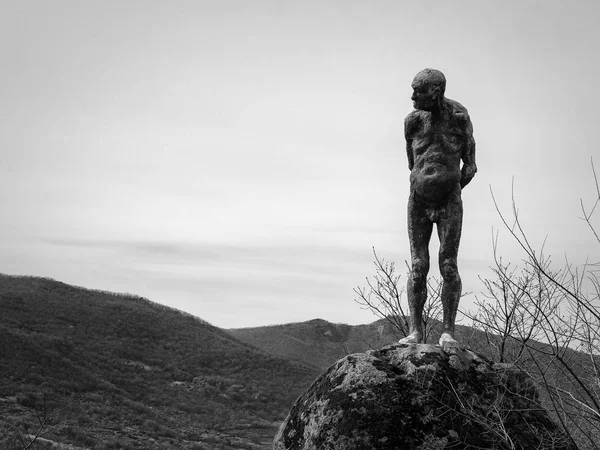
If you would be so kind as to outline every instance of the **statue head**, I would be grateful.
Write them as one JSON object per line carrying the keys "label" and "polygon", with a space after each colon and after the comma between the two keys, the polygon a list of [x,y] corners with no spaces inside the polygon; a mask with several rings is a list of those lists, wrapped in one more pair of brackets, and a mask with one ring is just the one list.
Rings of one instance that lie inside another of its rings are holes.
{"label": "statue head", "polygon": [[441,110],[444,98],[446,79],[442,72],[438,70],[428,68],[419,72],[414,78],[412,83],[413,93],[411,97],[415,109],[427,111]]}

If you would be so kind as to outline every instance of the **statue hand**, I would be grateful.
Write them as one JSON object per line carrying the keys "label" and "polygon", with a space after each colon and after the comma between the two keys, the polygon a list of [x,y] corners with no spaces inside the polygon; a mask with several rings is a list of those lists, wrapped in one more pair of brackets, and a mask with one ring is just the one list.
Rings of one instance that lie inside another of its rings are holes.
{"label": "statue hand", "polygon": [[472,164],[467,164],[463,165],[461,172],[461,178],[460,185],[461,183],[461,188],[464,188],[471,180],[475,175],[477,171],[477,168],[475,163],[470,163]]}

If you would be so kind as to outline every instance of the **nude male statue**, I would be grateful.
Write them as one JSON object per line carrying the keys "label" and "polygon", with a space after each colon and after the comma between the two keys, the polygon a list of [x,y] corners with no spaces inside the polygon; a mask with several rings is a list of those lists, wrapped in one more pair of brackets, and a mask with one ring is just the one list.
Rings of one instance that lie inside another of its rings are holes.
{"label": "nude male statue", "polygon": [[472,125],[466,108],[456,101],[444,97],[446,80],[442,72],[432,69],[425,69],[417,74],[412,83],[413,93],[411,98],[415,109],[405,118],[405,134],[408,165],[410,172],[410,195],[408,203],[408,227],[412,267],[408,278],[407,293],[410,315],[410,328],[408,336],[400,340],[400,343],[424,343],[423,326],[423,309],[427,296],[427,275],[430,267],[429,244],[435,222],[440,243],[439,256],[439,267],[443,282],[441,297],[443,308],[443,328],[439,343],[440,347],[455,347],[459,345],[454,336],[456,315],[462,287],[457,264],[458,251],[461,234],[463,212],[461,191],[471,180],[477,171],[475,160],[475,144]]}

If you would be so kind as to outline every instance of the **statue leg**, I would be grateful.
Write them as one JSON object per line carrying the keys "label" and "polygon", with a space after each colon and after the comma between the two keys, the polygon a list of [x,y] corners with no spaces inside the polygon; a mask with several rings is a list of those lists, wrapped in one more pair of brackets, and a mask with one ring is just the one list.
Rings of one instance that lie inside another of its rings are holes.
{"label": "statue leg", "polygon": [[427,298],[427,276],[430,264],[429,251],[429,242],[432,234],[433,224],[427,215],[424,205],[411,193],[408,206],[408,230],[411,253],[411,270],[408,277],[407,294],[410,315],[409,326],[409,335],[398,342],[403,343],[419,343],[424,342],[423,327],[423,308]]}
{"label": "statue leg", "polygon": [[443,282],[441,297],[443,308],[443,328],[439,343],[441,347],[450,346],[459,346],[454,336],[455,330],[455,321],[462,289],[462,284],[458,269],[457,259],[461,234],[463,211],[459,190],[456,195],[452,196],[449,200],[442,218],[437,224],[438,234],[440,242],[439,257],[439,267]]}

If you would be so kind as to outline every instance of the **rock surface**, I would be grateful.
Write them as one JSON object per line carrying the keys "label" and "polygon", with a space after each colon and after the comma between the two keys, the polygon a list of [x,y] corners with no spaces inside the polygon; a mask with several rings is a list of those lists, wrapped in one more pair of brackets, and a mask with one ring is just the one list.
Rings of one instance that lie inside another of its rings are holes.
{"label": "rock surface", "polygon": [[423,344],[396,344],[374,351],[346,356],[326,370],[296,402],[276,435],[273,450],[330,450],[454,449],[483,448],[506,449],[576,449],[571,443],[563,439],[559,429],[537,402],[538,393],[526,375],[509,365],[493,364],[483,357],[465,349],[451,349],[444,351],[438,346]]}

